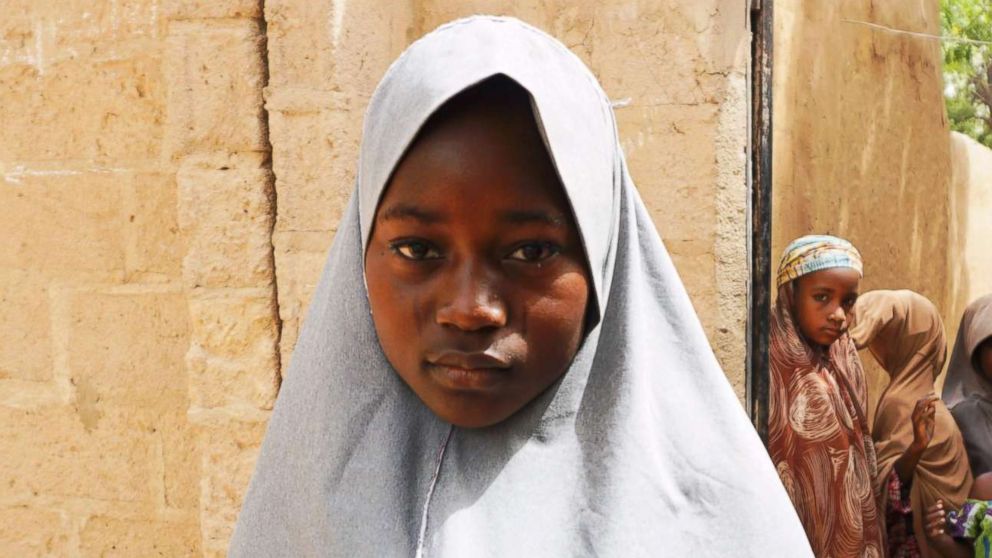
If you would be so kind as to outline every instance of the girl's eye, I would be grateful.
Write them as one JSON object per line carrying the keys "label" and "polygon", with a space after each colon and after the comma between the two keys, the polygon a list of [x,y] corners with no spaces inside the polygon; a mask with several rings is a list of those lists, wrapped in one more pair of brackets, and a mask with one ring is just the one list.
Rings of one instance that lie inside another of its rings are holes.
{"label": "girl's eye", "polygon": [[509,254],[508,258],[515,260],[532,263],[540,262],[553,256],[559,252],[559,248],[551,243],[543,242],[532,242],[520,246]]}
{"label": "girl's eye", "polygon": [[415,261],[440,258],[440,254],[437,249],[426,242],[420,241],[400,241],[392,244],[390,247],[394,252],[407,259]]}
{"label": "girl's eye", "polygon": [[815,294],[817,295],[813,295],[813,299],[818,302],[824,303],[828,301],[828,296],[825,294]]}

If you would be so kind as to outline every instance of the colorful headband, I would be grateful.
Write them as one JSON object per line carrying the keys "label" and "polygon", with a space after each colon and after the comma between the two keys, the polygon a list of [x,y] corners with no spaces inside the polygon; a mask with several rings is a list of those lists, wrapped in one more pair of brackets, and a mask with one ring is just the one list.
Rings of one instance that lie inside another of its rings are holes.
{"label": "colorful headband", "polygon": [[795,240],[786,248],[777,272],[776,286],[778,287],[806,274],[825,269],[842,267],[854,269],[863,277],[863,265],[862,258],[858,250],[848,241],[837,237],[826,235],[808,235]]}

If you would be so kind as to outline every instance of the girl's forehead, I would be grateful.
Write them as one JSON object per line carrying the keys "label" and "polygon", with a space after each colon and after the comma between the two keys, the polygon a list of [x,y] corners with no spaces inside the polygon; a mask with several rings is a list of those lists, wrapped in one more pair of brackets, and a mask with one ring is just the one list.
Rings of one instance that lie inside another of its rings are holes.
{"label": "girl's forehead", "polygon": [[[475,204],[464,210],[476,212],[497,206],[524,204],[549,214],[548,220],[561,221],[570,210],[566,192],[543,142],[524,92],[520,90],[515,98],[495,99],[484,90],[466,99],[460,99],[441,107],[423,129],[395,169],[377,211],[377,217],[409,212],[412,205],[438,207],[433,212],[448,210],[453,202]],[[518,213],[518,221],[527,217]]]}
{"label": "girl's forehead", "polygon": [[816,271],[799,277],[799,283],[807,288],[824,288],[841,291],[848,291],[857,290],[860,284],[861,275],[858,271],[852,268],[842,267],[837,267]]}

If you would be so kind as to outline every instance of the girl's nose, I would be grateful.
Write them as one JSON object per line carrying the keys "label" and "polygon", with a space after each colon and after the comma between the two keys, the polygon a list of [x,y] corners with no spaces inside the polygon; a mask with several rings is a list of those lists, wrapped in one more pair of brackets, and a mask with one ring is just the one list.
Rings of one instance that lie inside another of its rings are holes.
{"label": "girl's nose", "polygon": [[841,324],[845,322],[846,318],[846,314],[842,306],[837,306],[831,313],[828,317],[830,320]]}
{"label": "girl's nose", "polygon": [[453,272],[453,281],[448,282],[442,287],[447,291],[441,294],[441,302],[436,313],[436,324],[444,326],[450,326],[465,331],[477,331],[489,328],[499,328],[505,326],[507,317],[505,305],[493,287],[494,280],[478,265],[466,265]]}

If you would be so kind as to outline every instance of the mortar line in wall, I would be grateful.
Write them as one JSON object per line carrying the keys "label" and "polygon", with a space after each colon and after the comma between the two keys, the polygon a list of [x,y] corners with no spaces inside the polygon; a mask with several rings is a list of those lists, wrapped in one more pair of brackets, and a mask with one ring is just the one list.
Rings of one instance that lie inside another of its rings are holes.
{"label": "mortar line in wall", "polygon": [[269,57],[267,25],[265,0],[258,0],[259,20],[259,31],[261,35],[262,77],[262,99],[261,112],[263,141],[268,150],[268,156],[265,163],[267,167],[271,217],[269,236],[269,255],[272,278],[272,295],[276,336],[274,347],[277,385],[281,385],[282,377],[282,366],[281,343],[283,326],[280,314],[278,280],[276,265],[274,237],[278,215],[278,201],[276,183],[276,177],[273,164],[273,147],[271,141],[269,116],[264,93],[268,87],[270,79]]}

